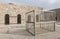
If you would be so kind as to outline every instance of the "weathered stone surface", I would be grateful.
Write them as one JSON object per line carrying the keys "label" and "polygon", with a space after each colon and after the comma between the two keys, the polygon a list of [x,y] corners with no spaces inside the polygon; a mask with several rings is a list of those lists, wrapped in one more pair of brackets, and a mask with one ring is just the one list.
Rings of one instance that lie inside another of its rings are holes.
{"label": "weathered stone surface", "polygon": [[0,16],[1,20],[0,18],[0,24],[5,25],[5,14],[9,14],[10,18],[10,25],[15,24],[17,24],[17,15],[20,14],[21,16],[21,22],[20,26],[26,26],[26,13],[31,11],[34,10],[35,10],[35,13],[40,13],[41,10],[42,12],[42,8],[38,7],[30,6],[18,5],[12,4],[8,3],[10,4],[6,3],[0,3]]}

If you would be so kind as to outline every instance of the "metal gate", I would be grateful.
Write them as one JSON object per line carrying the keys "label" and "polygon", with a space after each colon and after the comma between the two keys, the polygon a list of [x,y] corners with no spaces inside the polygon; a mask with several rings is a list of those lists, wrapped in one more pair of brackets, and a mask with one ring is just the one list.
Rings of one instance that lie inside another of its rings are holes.
{"label": "metal gate", "polygon": [[26,13],[26,29],[30,34],[35,35],[35,17],[34,10],[31,11]]}

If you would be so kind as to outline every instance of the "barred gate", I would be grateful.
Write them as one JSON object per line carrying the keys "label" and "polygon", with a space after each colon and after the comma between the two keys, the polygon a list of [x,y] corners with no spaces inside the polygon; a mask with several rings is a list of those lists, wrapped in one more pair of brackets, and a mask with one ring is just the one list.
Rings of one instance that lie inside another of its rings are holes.
{"label": "barred gate", "polygon": [[31,11],[26,13],[26,29],[30,34],[35,35],[35,18],[34,20],[35,16],[34,18],[35,14],[34,16],[34,10]]}

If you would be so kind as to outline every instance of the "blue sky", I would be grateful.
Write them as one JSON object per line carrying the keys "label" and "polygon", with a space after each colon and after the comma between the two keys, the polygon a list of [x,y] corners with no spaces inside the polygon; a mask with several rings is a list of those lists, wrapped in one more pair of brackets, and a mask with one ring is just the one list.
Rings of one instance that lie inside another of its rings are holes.
{"label": "blue sky", "polygon": [[0,3],[14,3],[20,5],[26,5],[37,6],[42,7],[47,10],[56,8],[60,8],[60,0],[0,0]]}

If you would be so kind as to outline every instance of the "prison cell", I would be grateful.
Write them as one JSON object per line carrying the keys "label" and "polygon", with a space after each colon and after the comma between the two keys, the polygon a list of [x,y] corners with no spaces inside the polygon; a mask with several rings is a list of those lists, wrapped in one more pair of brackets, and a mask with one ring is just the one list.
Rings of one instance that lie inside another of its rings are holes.
{"label": "prison cell", "polygon": [[[49,17],[46,17],[46,14],[41,12],[42,13],[36,14],[36,12],[33,9],[32,11],[26,13],[26,29],[30,34],[34,35],[34,36],[38,34],[44,34],[44,33],[53,32],[55,31],[55,19],[52,19],[51,16],[53,16],[53,18],[55,18],[55,14],[53,13],[50,14],[50,13],[47,13],[48,14],[47,16]],[[46,18],[50,17],[49,20],[47,19]],[[51,15],[51,14],[53,14]],[[39,17],[39,18],[38,18]],[[51,19],[50,19],[51,18]]]}

